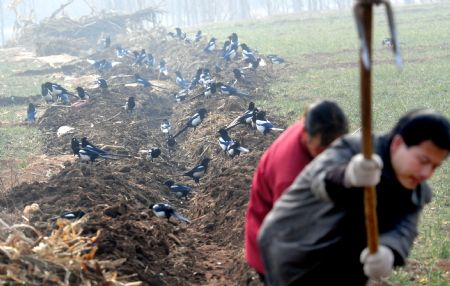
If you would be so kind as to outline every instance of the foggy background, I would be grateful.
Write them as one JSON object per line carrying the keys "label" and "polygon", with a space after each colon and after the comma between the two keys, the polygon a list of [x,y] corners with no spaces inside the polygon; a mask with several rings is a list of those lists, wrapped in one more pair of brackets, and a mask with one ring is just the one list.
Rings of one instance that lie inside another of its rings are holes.
{"label": "foggy background", "polygon": [[[267,16],[294,13],[304,13],[310,11],[322,11],[329,10],[350,9],[354,0],[222,0],[170,0],[164,1],[140,0],[35,0],[0,0],[0,44],[4,45],[12,36],[14,29],[14,25],[21,26],[28,24],[36,23],[49,16],[63,5],[67,5],[58,16],[64,15],[73,18],[77,18],[88,15],[92,16],[96,15],[100,16],[106,12],[113,12],[121,14],[132,13],[145,8],[151,7],[158,8],[163,11],[158,20],[159,24],[167,27],[176,26],[184,27],[208,23],[258,18]],[[392,0],[391,3],[395,5],[407,5],[442,2],[449,2],[450,0]]]}

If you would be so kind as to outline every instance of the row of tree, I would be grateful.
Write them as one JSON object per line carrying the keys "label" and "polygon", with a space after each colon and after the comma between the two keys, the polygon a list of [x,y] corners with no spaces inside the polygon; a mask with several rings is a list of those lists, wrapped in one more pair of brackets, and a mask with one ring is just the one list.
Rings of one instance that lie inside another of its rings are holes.
{"label": "row of tree", "polygon": [[[349,9],[355,0],[229,0],[225,1],[221,0],[130,0],[126,1],[118,0],[0,0],[0,27],[3,45],[5,40],[5,27],[13,27],[15,31],[27,23],[36,22],[44,18],[61,14],[75,17],[89,14],[94,15],[100,15],[105,12],[115,11],[121,13],[131,13],[149,7],[157,7],[162,9],[166,12],[161,17],[160,22],[166,26],[190,26],[205,23],[245,19],[282,14],[327,10],[344,9]],[[390,0],[394,4],[417,4],[435,2],[444,2],[450,0]]]}

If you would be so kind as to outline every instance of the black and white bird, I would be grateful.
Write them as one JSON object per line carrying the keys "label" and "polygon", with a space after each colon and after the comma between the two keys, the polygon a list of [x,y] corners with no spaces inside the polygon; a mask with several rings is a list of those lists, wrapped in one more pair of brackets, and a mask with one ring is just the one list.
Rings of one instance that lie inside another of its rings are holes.
{"label": "black and white bird", "polygon": [[225,152],[227,151],[228,147],[233,141],[229,136],[227,130],[223,128],[221,128],[218,133],[219,133],[219,144],[222,150]]}
{"label": "black and white bird", "polygon": [[101,78],[98,78],[96,82],[99,88],[103,91],[107,90],[108,86],[107,81],[105,79]]}
{"label": "black and white bird", "polygon": [[254,112],[252,118],[253,123],[257,130],[264,135],[265,135],[271,131],[276,131],[280,132],[285,130],[283,129],[274,127],[274,126],[270,121],[265,118],[265,112],[263,111],[257,111],[259,112]]}
{"label": "black and white bird", "polygon": [[391,47],[395,44],[394,43],[392,39],[393,38],[384,38],[382,41],[382,46]]}
{"label": "black and white bird", "polygon": [[135,98],[132,96],[130,96],[126,102],[125,106],[124,107],[127,112],[128,113],[132,113],[134,110],[136,106]]}
{"label": "black and white bird", "polygon": [[29,103],[27,110],[27,119],[28,123],[32,124],[36,122],[36,108],[34,104],[33,103]]}
{"label": "black and white bird", "polygon": [[162,124],[161,122],[160,128],[161,132],[165,134],[169,134],[171,129],[171,124],[169,120],[170,119],[163,119]]}
{"label": "black and white bird", "polygon": [[159,69],[159,76],[164,75],[166,77],[168,76],[168,72],[166,64],[166,61],[163,59],[160,60]]}
{"label": "black and white bird", "polygon": [[88,100],[90,97],[90,95],[86,92],[85,91],[82,87],[77,87],[76,90],[80,99],[83,100]]}
{"label": "black and white bird", "polygon": [[81,148],[81,145],[78,139],[74,137],[71,140],[71,148],[74,156],[79,156],[79,152]]}
{"label": "black and white bird", "polygon": [[151,87],[152,85],[149,81],[143,78],[138,74],[136,73],[134,76],[136,83],[137,83],[142,86],[145,87]]}
{"label": "black and white bird", "polygon": [[54,102],[53,95],[52,97],[51,86],[49,90],[47,83],[45,83],[41,85],[41,94],[43,98],[46,102],[48,104]]}
{"label": "black and white bird", "polygon": [[175,99],[178,103],[182,101],[186,100],[186,99],[188,95],[189,90],[187,89],[183,89],[181,90],[177,93],[174,94]]}
{"label": "black and white bird", "polygon": [[158,148],[152,148],[147,151],[147,159],[150,159],[153,163],[153,159],[154,159],[160,156],[161,152],[162,151]]}
{"label": "black and white bird", "polygon": [[101,41],[103,46],[103,48],[109,48],[111,44],[111,38],[109,34],[108,36],[107,36]]}
{"label": "black and white bird", "polygon": [[170,180],[169,180],[164,183],[168,188],[169,188],[170,192],[175,194],[178,197],[186,199],[189,194],[191,193],[192,189],[192,188],[186,185],[176,184],[174,181]]}
{"label": "black and white bird", "polygon": [[277,55],[273,54],[270,54],[266,56],[270,59],[270,60],[272,64],[281,64],[285,62],[284,58],[281,57]]}
{"label": "black and white bird", "polygon": [[80,210],[76,210],[78,211],[64,211],[59,215],[50,218],[51,221],[55,221],[58,219],[77,220],[82,218],[85,214],[86,213]]}
{"label": "black and white bird", "polygon": [[222,94],[227,95],[231,95],[243,97],[247,97],[250,95],[242,92],[237,89],[236,88],[225,84],[220,82],[216,84]]}
{"label": "black and white bird", "polygon": [[231,47],[236,47],[236,49],[239,45],[239,42],[238,35],[234,32],[227,38],[229,38]]}
{"label": "black and white bird", "polygon": [[234,59],[235,58],[237,53],[237,48],[239,47],[235,46],[233,46],[231,47],[227,50],[223,56],[223,57],[226,61],[230,61]]}
{"label": "black and white bird", "polygon": [[175,71],[176,76],[175,81],[176,79],[176,84],[183,89],[188,89],[190,85],[190,82],[184,79],[180,71]]}
{"label": "black and white bird", "polygon": [[188,88],[190,90],[191,90],[196,87],[200,80],[201,74],[203,73],[203,69],[201,68],[199,68],[196,73],[196,74],[193,78]]}
{"label": "black and white bird", "polygon": [[127,49],[120,47],[122,46],[117,46],[119,47],[116,47],[116,56],[119,58],[127,57],[131,57],[132,55],[132,53]]}
{"label": "black and white bird", "polygon": [[189,171],[183,174],[183,176],[186,176],[191,177],[198,185],[200,178],[201,178],[204,176],[208,168],[208,165],[211,160],[212,159],[206,158],[204,159],[203,159],[201,163]]}
{"label": "black and white bird", "polygon": [[241,124],[246,124],[250,126],[251,128],[252,124],[253,113],[258,111],[259,110],[255,107],[255,103],[254,102],[250,102],[247,109],[238,119],[238,123]]}
{"label": "black and white bird", "polygon": [[177,220],[181,222],[190,223],[190,220],[183,216],[177,212],[175,210],[171,205],[163,203],[159,203],[155,204],[151,204],[149,207],[157,217],[164,218],[166,218],[169,222],[171,217],[173,217]]}
{"label": "black and white bird", "polygon": [[237,83],[235,82],[245,82],[245,76],[244,72],[240,69],[239,68],[235,68],[234,70],[233,68],[233,73],[235,80],[233,84],[233,85]]}
{"label": "black and white bird", "polygon": [[207,112],[205,108],[200,108],[194,115],[190,117],[186,124],[187,127],[191,127],[195,129],[201,123],[205,117]]}
{"label": "black and white bird", "polygon": [[233,157],[238,156],[242,153],[248,153],[250,150],[241,146],[239,142],[235,141],[232,141],[228,146],[226,152],[231,158],[235,158]]}
{"label": "black and white bird", "polygon": [[194,41],[197,42],[198,42],[202,39],[203,35],[202,37],[202,31],[200,30],[199,29],[195,35]]}
{"label": "black and white bird", "polygon": [[85,212],[81,211],[82,210],[79,210],[75,211],[63,211],[60,215],[59,217],[64,219],[73,220],[77,220],[81,218],[85,215]]}
{"label": "black and white bird", "polygon": [[216,38],[214,37],[212,37],[209,41],[207,45],[206,45],[203,50],[205,51],[203,52],[210,53],[215,50],[216,44]]}
{"label": "black and white bird", "polygon": [[96,60],[87,59],[87,62],[93,65],[98,71],[103,72],[111,69],[117,65],[121,64],[121,62],[112,62],[105,59],[100,60],[96,61]]}

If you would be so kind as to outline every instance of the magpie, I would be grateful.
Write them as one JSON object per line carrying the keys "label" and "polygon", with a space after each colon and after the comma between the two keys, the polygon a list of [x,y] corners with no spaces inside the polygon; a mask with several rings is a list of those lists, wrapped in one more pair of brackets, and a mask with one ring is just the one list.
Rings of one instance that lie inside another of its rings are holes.
{"label": "magpie", "polygon": [[216,44],[216,38],[212,37],[209,41],[208,43],[203,50],[204,52],[209,53],[213,51],[214,51]]}
{"label": "magpie", "polygon": [[107,81],[105,79],[101,78],[99,78],[96,82],[98,86],[98,87],[102,89],[102,91],[106,90],[108,88]]}
{"label": "magpie", "polygon": [[80,147],[80,143],[78,139],[74,137],[71,140],[71,148],[73,152],[74,157],[75,156],[79,156],[79,152],[81,148]]}
{"label": "magpie", "polygon": [[175,81],[176,79],[176,84],[182,88],[183,89],[188,89],[190,85],[190,83],[182,77],[181,72],[179,71],[175,71],[176,76]]}
{"label": "magpie", "polygon": [[[90,161],[92,165],[93,164],[95,160],[99,157],[106,159],[111,159],[115,160],[120,158],[131,157],[127,155],[117,154],[110,153],[97,147],[88,141],[86,137],[81,138],[81,147],[78,151],[78,155],[81,161],[88,162]],[[75,140],[73,138],[71,143],[72,149],[75,155],[76,151],[75,143],[76,137]]]}
{"label": "magpie", "polygon": [[198,42],[202,39],[202,31],[200,30],[198,31],[197,32],[195,36],[195,40],[193,41]]}
{"label": "magpie", "polygon": [[117,46],[119,47],[116,47],[116,55],[118,58],[122,58],[126,56],[129,57],[131,56],[131,52],[127,49],[121,47],[121,46]]}
{"label": "magpie", "polygon": [[177,37],[176,36],[175,33],[171,31],[172,32],[168,32],[167,35],[172,37],[173,38]]}
{"label": "magpie", "polygon": [[171,129],[171,124],[169,120],[167,119],[163,119],[163,120],[160,127],[161,131],[165,134],[169,134]]}
{"label": "magpie", "polygon": [[173,217],[177,220],[181,222],[190,223],[190,220],[183,216],[177,212],[175,210],[171,205],[163,203],[158,203],[156,204],[151,204],[149,207],[157,217],[163,218],[167,218],[168,221],[170,221],[170,218]]}
{"label": "magpie", "polygon": [[164,183],[168,188],[169,188],[170,192],[174,193],[176,196],[182,198],[187,199],[187,197],[190,193],[192,190],[192,188],[186,185],[177,184],[176,185],[174,181],[170,180],[169,180]]}
{"label": "magpie", "polygon": [[70,104],[69,95],[71,94],[64,92],[60,94],[58,94],[57,99],[57,101],[59,101],[63,103],[64,105],[68,105]]}
{"label": "magpie", "polygon": [[237,82],[239,81],[240,82],[245,82],[245,76],[244,72],[240,69],[239,68],[235,68],[234,70],[233,68],[233,72],[235,80],[235,81],[233,85]]}
{"label": "magpie", "polygon": [[229,51],[231,46],[231,42],[228,40],[226,41],[225,41],[223,46],[221,52],[222,57],[224,57],[228,51]]}
{"label": "magpie", "polygon": [[209,162],[212,160],[208,158],[204,158],[201,163],[188,172],[184,173],[183,176],[187,176],[192,178],[198,185],[200,178],[204,176],[207,170]]}
{"label": "magpie", "polygon": [[177,27],[175,29],[176,31],[176,35],[175,35],[178,39],[183,40],[186,38],[186,33],[184,32],[182,32],[181,28]]}
{"label": "magpie", "polygon": [[248,149],[241,146],[239,142],[235,141],[232,141],[228,146],[226,151],[228,155],[232,158],[236,157],[234,156],[238,156],[242,153],[240,152],[247,153],[250,151]]}
{"label": "magpie", "polygon": [[223,56],[223,57],[226,61],[230,61],[235,58],[237,49],[237,46],[233,46],[228,50],[227,50]]}
{"label": "magpie", "polygon": [[79,210],[75,211],[63,211],[60,215],[60,217],[65,219],[72,220],[77,220],[81,218],[85,215],[85,212],[81,211],[82,210]]}
{"label": "magpie", "polygon": [[199,68],[196,73],[196,74],[193,78],[188,88],[190,90],[191,90],[199,83],[201,75],[202,75],[203,71],[203,69],[201,68]]}
{"label": "magpie", "polygon": [[104,38],[102,42],[103,42],[103,47],[105,48],[109,48],[111,44],[111,39],[110,35],[109,35]]}
{"label": "magpie", "polygon": [[147,159],[150,159],[153,163],[153,159],[154,159],[160,156],[161,152],[162,151],[158,148],[152,148],[147,151]]}
{"label": "magpie", "polygon": [[151,54],[147,54],[147,56],[144,62],[147,66],[148,67],[154,67],[156,64],[156,60],[154,56],[150,53]]}
{"label": "magpie", "polygon": [[226,152],[228,148],[228,147],[233,141],[229,136],[227,131],[225,128],[221,128],[218,133],[219,133],[219,144],[222,150]]}
{"label": "magpie", "polygon": [[228,95],[243,96],[249,96],[249,94],[243,93],[241,92],[237,89],[229,85],[224,84],[220,82],[216,84],[222,94]]}
{"label": "magpie", "polygon": [[133,52],[134,56],[134,61],[133,65],[139,65],[143,64],[147,56],[145,49],[142,49],[140,52],[136,51]]}
{"label": "magpie", "polygon": [[201,73],[199,83],[203,84],[204,85],[209,83],[214,80],[212,78],[212,77],[208,68],[204,68],[202,71],[202,75]]}
{"label": "magpie", "polygon": [[178,103],[182,101],[186,100],[188,93],[188,89],[183,89],[181,90],[177,93],[174,94],[175,98],[175,99]]}
{"label": "magpie", "polygon": [[133,96],[130,96],[127,101],[125,106],[123,107],[126,109],[127,113],[132,113],[136,106],[135,99]]}
{"label": "magpie", "polygon": [[229,37],[230,42],[231,46],[232,47],[236,47],[236,49],[239,45],[239,40],[237,35],[234,31]]}
{"label": "magpie", "polygon": [[258,110],[255,106],[254,102],[250,102],[247,109],[238,119],[238,123],[241,124],[247,124],[252,127],[252,123],[253,113],[258,112]]}
{"label": "magpie", "polygon": [[270,54],[266,56],[270,59],[270,60],[272,64],[280,64],[285,62],[284,58],[281,57],[277,55],[273,54]]}
{"label": "magpie", "polygon": [[143,86],[144,87],[149,87],[153,85],[147,80],[143,78],[138,74],[136,73],[134,76],[136,83],[137,83]]}
{"label": "magpie", "polygon": [[257,59],[256,57],[250,48],[244,43],[240,45],[242,49],[242,56],[243,60],[249,63],[257,61]]}
{"label": "magpie", "polygon": [[99,61],[87,59],[88,63],[92,64],[97,70],[102,72],[108,70],[117,65],[121,63],[122,62],[111,62],[105,59],[99,60]]}
{"label": "magpie", "polygon": [[81,218],[85,215],[85,212],[81,211],[82,210],[78,210],[76,211],[63,211],[60,215],[52,217],[50,220],[52,221],[56,221],[59,218],[70,220],[77,220]]}
{"label": "magpie", "polygon": [[86,92],[85,91],[82,87],[78,87],[76,88],[79,98],[82,100],[88,100],[90,97],[90,95]]}
{"label": "magpie", "polygon": [[382,41],[382,46],[391,47],[394,45],[392,38],[384,38]]}
{"label": "magpie", "polygon": [[284,129],[279,128],[275,128],[271,122],[265,118],[265,113],[264,111],[260,111],[258,112],[254,112],[252,116],[252,120],[254,125],[258,131],[264,135],[265,135],[271,131],[283,131]]}
{"label": "magpie", "polygon": [[27,120],[30,124],[35,123],[36,119],[36,109],[34,104],[33,103],[29,103],[27,110]]}
{"label": "magpie", "polygon": [[174,137],[178,137],[177,136],[188,128],[194,128],[194,131],[198,125],[202,122],[205,117],[207,112],[205,108],[201,108],[193,115],[192,115],[186,123],[186,126],[177,133]]}
{"label": "magpie", "polygon": [[261,66],[265,66],[266,64],[264,60],[260,57],[259,57],[255,60],[257,61],[253,61],[249,62],[247,69],[252,68],[250,69],[256,70],[257,67]]}
{"label": "magpie", "polygon": [[173,135],[171,134],[168,135],[167,143],[168,147],[173,148],[176,144],[177,143]]}
{"label": "magpie", "polygon": [[205,87],[204,93],[203,93],[205,97],[208,97],[213,94],[216,93],[217,89],[217,84],[213,82],[206,84]]}
{"label": "magpie", "polygon": [[168,75],[168,71],[166,65],[166,63],[164,59],[162,59],[160,60],[159,69],[159,77],[162,74],[167,77]]}
{"label": "magpie", "polygon": [[53,97],[51,91],[46,85],[47,84],[42,84],[41,87],[41,94],[44,99],[46,102],[48,104],[52,102],[54,102]]}

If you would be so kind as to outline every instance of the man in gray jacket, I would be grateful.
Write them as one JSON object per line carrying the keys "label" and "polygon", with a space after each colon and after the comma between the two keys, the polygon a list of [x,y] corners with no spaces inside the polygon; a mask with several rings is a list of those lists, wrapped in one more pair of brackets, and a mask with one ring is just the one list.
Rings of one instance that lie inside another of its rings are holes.
{"label": "man in gray jacket", "polygon": [[[365,160],[360,152],[361,136],[345,136],[337,141],[307,166],[290,187],[281,197],[264,221],[259,236],[259,244],[267,276],[268,284],[272,286],[291,285],[364,285],[369,277],[374,278],[389,276],[393,267],[403,265],[417,234],[417,226],[420,213],[425,204],[431,200],[431,190],[425,182],[447,157],[450,149],[450,123],[445,117],[433,111],[427,110],[417,110],[409,113],[402,117],[391,132],[387,135],[374,138],[375,150],[371,160]],[[366,245],[366,236],[364,220],[363,186],[376,186],[380,244],[376,254],[369,254]]]}

